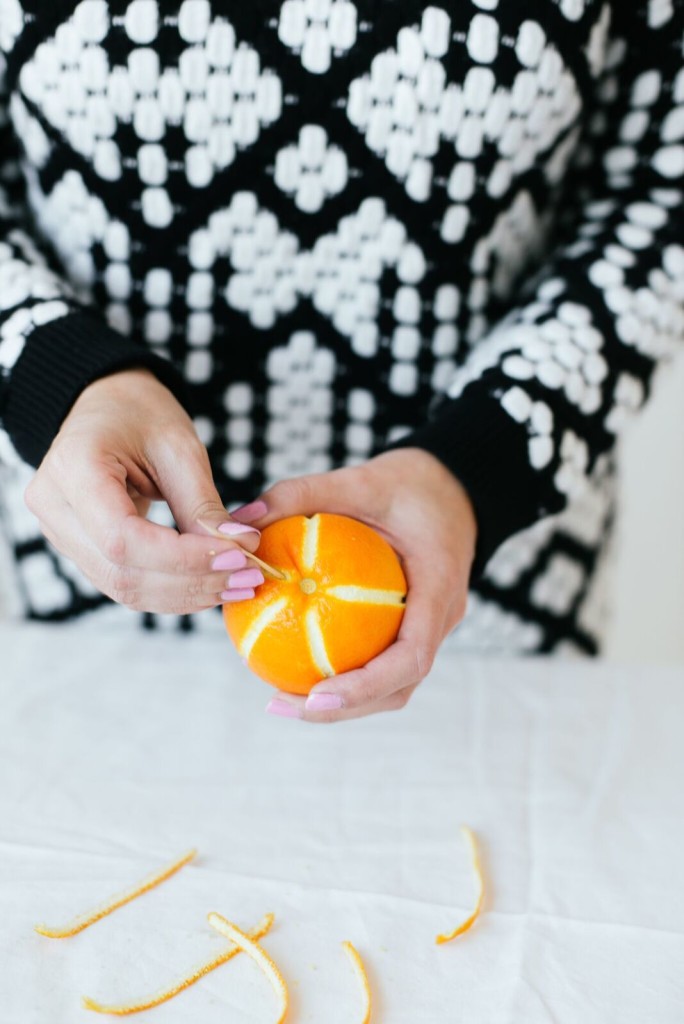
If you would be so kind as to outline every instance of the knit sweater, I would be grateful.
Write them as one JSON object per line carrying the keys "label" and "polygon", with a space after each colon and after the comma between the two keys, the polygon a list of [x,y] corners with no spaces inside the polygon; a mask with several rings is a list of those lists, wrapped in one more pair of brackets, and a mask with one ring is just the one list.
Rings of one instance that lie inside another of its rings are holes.
{"label": "knit sweater", "polygon": [[274,479],[361,462],[392,445],[418,445],[437,455],[464,484],[474,502],[479,528],[478,560],[461,641],[524,649],[597,649],[601,603],[595,585],[612,519],[615,438],[647,397],[654,367],[680,347],[684,330],[684,0],[446,0],[427,5],[416,0],[79,0],[0,0],[0,460],[5,461],[4,518],[26,615],[62,618],[102,603],[84,579],[41,540],[19,496],[32,467],[38,465],[78,393],[95,378],[132,365],[149,367],[188,405],[207,449],[225,503],[249,501]]}

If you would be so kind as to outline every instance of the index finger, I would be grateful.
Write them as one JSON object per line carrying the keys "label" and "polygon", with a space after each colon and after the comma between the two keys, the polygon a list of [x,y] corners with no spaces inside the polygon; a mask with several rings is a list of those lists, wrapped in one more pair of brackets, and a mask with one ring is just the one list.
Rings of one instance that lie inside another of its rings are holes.
{"label": "index finger", "polygon": [[73,478],[63,490],[84,531],[107,561],[111,564],[177,575],[195,575],[209,572],[215,555],[239,546],[229,540],[223,542],[209,535],[181,534],[173,528],[154,523],[140,516],[126,488],[126,474],[122,467],[97,466],[89,466],[87,489],[79,486],[79,478]]}

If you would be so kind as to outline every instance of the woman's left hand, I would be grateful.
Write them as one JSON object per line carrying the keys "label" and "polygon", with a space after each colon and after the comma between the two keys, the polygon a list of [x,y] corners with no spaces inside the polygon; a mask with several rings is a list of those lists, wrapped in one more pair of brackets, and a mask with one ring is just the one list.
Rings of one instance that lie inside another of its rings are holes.
{"label": "woman's left hand", "polygon": [[286,480],[275,485],[256,501],[232,514],[234,519],[263,529],[269,523],[293,515],[313,515],[320,512],[338,513],[364,521],[384,536],[401,557],[408,584],[406,607],[398,637],[388,649],[361,668],[326,679],[314,687],[307,698],[279,692],[266,708],[270,713],[315,722],[333,722],[404,707],[417,686],[429,672],[438,649],[447,634],[461,621],[465,612],[470,571],[474,556],[477,530],[473,507],[462,485],[438,459],[420,448],[405,448],[384,453],[359,466]]}

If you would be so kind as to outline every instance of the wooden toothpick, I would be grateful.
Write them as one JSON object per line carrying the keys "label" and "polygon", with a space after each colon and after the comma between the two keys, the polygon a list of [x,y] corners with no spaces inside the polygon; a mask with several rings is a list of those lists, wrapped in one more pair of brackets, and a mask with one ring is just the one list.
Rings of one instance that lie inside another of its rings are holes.
{"label": "wooden toothpick", "polygon": [[[254,562],[262,568],[262,570],[274,579],[283,580],[287,579],[286,575],[254,554],[242,548],[241,549],[246,557]],[[199,519],[197,521],[201,527],[214,536],[223,540],[229,539],[228,535],[222,533],[209,524]]]}

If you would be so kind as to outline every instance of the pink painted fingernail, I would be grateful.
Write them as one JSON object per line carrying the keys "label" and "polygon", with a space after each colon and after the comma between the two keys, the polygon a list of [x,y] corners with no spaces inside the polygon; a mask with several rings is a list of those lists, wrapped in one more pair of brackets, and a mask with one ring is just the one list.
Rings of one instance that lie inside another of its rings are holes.
{"label": "pink painted fingernail", "polygon": [[232,512],[233,517],[245,523],[249,523],[261,518],[266,515],[268,510],[265,502],[258,500],[245,505]]}
{"label": "pink painted fingernail", "polygon": [[228,587],[230,590],[244,588],[254,588],[264,582],[264,576],[260,569],[252,568],[233,573],[228,582]]}
{"label": "pink painted fingernail", "polygon": [[339,695],[328,693],[313,693],[308,698],[305,705],[306,711],[327,711],[338,710],[342,708],[344,704],[343,700]]}
{"label": "pink painted fingernail", "polygon": [[231,570],[244,568],[247,564],[247,559],[245,554],[240,550],[234,549],[229,551],[221,553],[212,561],[211,566],[212,570]]}
{"label": "pink painted fingernail", "polygon": [[221,593],[221,598],[224,603],[242,601],[250,599],[255,596],[255,591],[252,589],[239,589],[235,590],[227,590]]}
{"label": "pink painted fingernail", "polygon": [[274,715],[289,718],[301,718],[301,713],[298,707],[280,699],[275,698],[270,701],[266,708],[266,713]]}
{"label": "pink painted fingernail", "polygon": [[233,536],[242,535],[248,533],[252,533],[259,534],[260,531],[253,527],[234,522],[229,522],[219,525],[218,531],[229,536]]}

